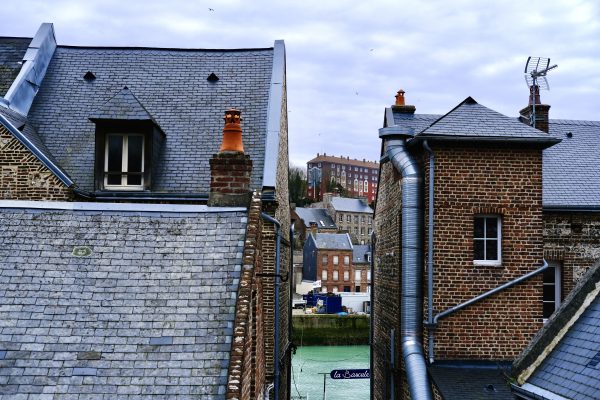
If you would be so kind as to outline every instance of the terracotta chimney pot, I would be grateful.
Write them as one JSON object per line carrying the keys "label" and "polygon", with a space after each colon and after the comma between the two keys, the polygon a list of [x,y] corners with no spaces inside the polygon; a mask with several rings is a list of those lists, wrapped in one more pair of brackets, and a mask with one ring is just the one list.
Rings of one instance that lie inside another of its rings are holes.
{"label": "terracotta chimney pot", "polygon": [[405,91],[402,89],[400,89],[397,93],[395,97],[396,100],[395,105],[398,106],[404,106],[405,104],[405,96],[404,98]]}
{"label": "terracotta chimney pot", "polygon": [[241,117],[241,111],[231,108],[225,112],[224,120],[225,122],[223,130],[223,137],[221,147],[219,151],[220,153],[227,152],[235,152],[244,153],[242,138]]}

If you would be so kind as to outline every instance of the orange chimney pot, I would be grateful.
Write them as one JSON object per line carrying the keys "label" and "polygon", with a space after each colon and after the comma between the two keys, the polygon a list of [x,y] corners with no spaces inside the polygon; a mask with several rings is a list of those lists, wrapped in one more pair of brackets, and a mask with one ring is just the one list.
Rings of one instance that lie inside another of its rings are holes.
{"label": "orange chimney pot", "polygon": [[404,98],[405,91],[401,89],[397,92],[397,93],[395,97],[396,100],[395,105],[398,106],[404,106],[405,104],[405,96]]}
{"label": "orange chimney pot", "polygon": [[241,111],[232,108],[225,111],[223,134],[222,143],[219,151],[220,153],[227,152],[235,152],[244,153],[242,138],[241,117]]}

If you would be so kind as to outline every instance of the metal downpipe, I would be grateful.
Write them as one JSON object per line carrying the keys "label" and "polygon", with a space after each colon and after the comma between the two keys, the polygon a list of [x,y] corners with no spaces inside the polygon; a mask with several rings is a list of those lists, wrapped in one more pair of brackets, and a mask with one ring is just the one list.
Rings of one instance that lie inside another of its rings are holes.
{"label": "metal downpipe", "polygon": [[433,275],[433,245],[434,223],[434,187],[435,159],[434,154],[426,140],[422,143],[424,148],[429,154],[429,171],[428,210],[428,265],[427,269],[428,275],[428,310],[427,314],[428,330],[428,354],[430,363],[434,363],[434,331],[432,327],[433,325],[433,288],[434,284]]}
{"label": "metal downpipe", "polygon": [[401,346],[411,398],[413,400],[432,400],[433,397],[427,373],[427,367],[423,350],[422,339],[422,300],[423,250],[422,235],[423,231],[422,222],[423,215],[422,202],[422,178],[419,166],[414,158],[407,152],[405,139],[387,139],[387,154],[396,170],[402,174],[402,271],[401,294]]}
{"label": "metal downpipe", "polygon": [[281,231],[280,233],[281,223],[266,213],[262,212],[260,217],[274,224],[276,228],[276,243],[275,266],[274,289],[274,349],[274,399],[279,400],[280,378],[280,370],[279,365],[280,361],[279,350],[280,345],[279,342],[280,333],[279,318],[280,320],[279,311],[279,297],[280,275],[280,251]]}

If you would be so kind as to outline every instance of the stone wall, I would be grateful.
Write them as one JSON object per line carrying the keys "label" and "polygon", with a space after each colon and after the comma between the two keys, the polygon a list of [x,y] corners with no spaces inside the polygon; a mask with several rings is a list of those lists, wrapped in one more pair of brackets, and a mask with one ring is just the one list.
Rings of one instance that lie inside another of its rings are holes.
{"label": "stone wall", "polygon": [[22,144],[4,127],[0,124],[0,199],[11,200],[43,200],[66,201],[72,198],[72,192]]}
{"label": "stone wall", "polygon": [[564,212],[544,212],[544,255],[547,260],[557,260],[562,262],[562,298],[564,299],[574,287],[579,278],[600,258],[600,213]]}
{"label": "stone wall", "polygon": [[295,315],[292,317],[293,323],[293,342],[299,346],[324,345],[364,345],[368,344],[369,338],[369,315],[351,315],[345,316],[312,314],[314,315]]}

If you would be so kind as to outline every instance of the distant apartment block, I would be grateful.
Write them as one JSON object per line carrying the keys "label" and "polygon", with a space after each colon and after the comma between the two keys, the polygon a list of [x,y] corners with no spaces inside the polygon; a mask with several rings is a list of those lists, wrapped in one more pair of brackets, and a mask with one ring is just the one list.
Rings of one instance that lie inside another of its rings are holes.
{"label": "distant apartment block", "polygon": [[349,232],[354,244],[366,244],[370,242],[370,236],[373,230],[373,209],[366,204],[366,200],[333,196],[332,194],[325,194],[323,204],[329,214],[333,219],[337,226],[339,232]]}
{"label": "distant apartment block", "polygon": [[308,184],[307,197],[314,201],[322,201],[324,193],[336,191],[336,185],[340,185],[346,197],[362,197],[366,198],[368,203],[372,202],[376,199],[378,183],[378,179],[379,163],[371,161],[351,159],[347,157],[328,156],[326,153],[322,154],[317,153],[316,157],[307,162],[307,174]]}

